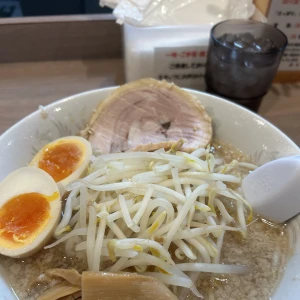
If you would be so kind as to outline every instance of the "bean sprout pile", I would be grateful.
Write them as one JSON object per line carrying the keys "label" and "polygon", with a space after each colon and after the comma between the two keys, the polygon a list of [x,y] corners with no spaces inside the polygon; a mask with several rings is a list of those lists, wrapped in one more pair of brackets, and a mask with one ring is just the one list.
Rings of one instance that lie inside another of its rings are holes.
{"label": "bean sprout pile", "polygon": [[247,223],[252,219],[252,209],[243,197],[240,188],[241,181],[245,173],[255,169],[255,166],[249,163],[233,161],[227,165],[221,157],[213,154],[213,147],[199,148],[191,154],[174,150],[168,151],[161,149],[154,152],[132,152],[98,155],[93,157],[86,177],[72,182],[68,187],[69,194],[66,200],[63,217],[55,232],[57,241],[45,248],[51,248],[65,241],[66,255],[74,255],[87,260],[88,270],[116,272],[124,270],[138,272],[143,275],[155,277],[167,285],[171,285],[175,289],[179,287],[189,288],[196,296],[201,297],[193,282],[199,272],[226,273],[244,273],[249,270],[246,266],[220,264],[220,258],[225,231],[234,231],[245,236],[247,231]]}

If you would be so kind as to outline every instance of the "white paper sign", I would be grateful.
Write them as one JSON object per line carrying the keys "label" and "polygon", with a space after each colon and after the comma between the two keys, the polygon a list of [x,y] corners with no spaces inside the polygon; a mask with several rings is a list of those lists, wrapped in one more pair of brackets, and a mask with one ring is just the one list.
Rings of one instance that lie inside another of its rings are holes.
{"label": "white paper sign", "polygon": [[154,59],[154,64],[155,78],[161,80],[165,79],[167,81],[172,82],[182,87],[195,88],[200,89],[204,87],[204,81],[205,67],[207,55],[208,46],[191,46],[187,47],[171,47],[155,48]]}
{"label": "white paper sign", "polygon": [[268,22],[285,33],[288,39],[288,45],[286,49],[280,65],[278,70],[300,70],[300,0],[272,0],[268,16]]}

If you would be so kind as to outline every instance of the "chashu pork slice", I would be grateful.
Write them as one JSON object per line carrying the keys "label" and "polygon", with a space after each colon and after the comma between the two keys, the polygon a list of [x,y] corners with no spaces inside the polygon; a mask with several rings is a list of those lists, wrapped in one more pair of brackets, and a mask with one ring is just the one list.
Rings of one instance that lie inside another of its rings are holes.
{"label": "chashu pork slice", "polygon": [[163,81],[159,81],[152,79],[143,79],[122,86],[115,90],[110,96],[100,103],[96,110],[89,121],[87,126],[81,133],[84,137],[88,138],[94,148],[98,150],[102,153],[109,153],[129,151],[152,151],[161,148],[169,149],[179,141],[183,139],[185,141],[181,148],[182,151],[190,152],[197,148],[207,146],[212,138],[212,128],[211,119],[200,102],[187,92],[172,84]]}

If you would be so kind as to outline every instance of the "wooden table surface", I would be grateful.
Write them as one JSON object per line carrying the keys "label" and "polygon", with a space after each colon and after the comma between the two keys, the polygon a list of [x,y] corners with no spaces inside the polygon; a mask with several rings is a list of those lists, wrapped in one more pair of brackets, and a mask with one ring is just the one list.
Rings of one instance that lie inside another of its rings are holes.
{"label": "wooden table surface", "polygon": [[[46,105],[54,101],[80,92],[102,87],[121,84],[124,82],[123,61],[120,59],[113,59],[109,60],[83,60],[69,61],[16,63],[0,64],[0,135],[16,122],[37,109],[39,105]],[[284,132],[300,146],[300,83],[295,84],[274,84],[269,92],[264,99],[259,112],[264,117]]]}

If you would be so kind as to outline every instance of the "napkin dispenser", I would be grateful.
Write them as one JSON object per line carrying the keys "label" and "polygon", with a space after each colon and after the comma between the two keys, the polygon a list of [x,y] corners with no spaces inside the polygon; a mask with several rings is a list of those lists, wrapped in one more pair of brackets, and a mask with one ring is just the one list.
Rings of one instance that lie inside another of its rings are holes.
{"label": "napkin dispenser", "polygon": [[207,50],[211,25],[207,24],[192,26],[168,26],[138,27],[124,24],[124,47],[125,69],[126,82],[133,81],[142,78],[151,77],[162,80],[163,79],[173,82],[183,87],[196,88],[204,87],[204,75]]}

